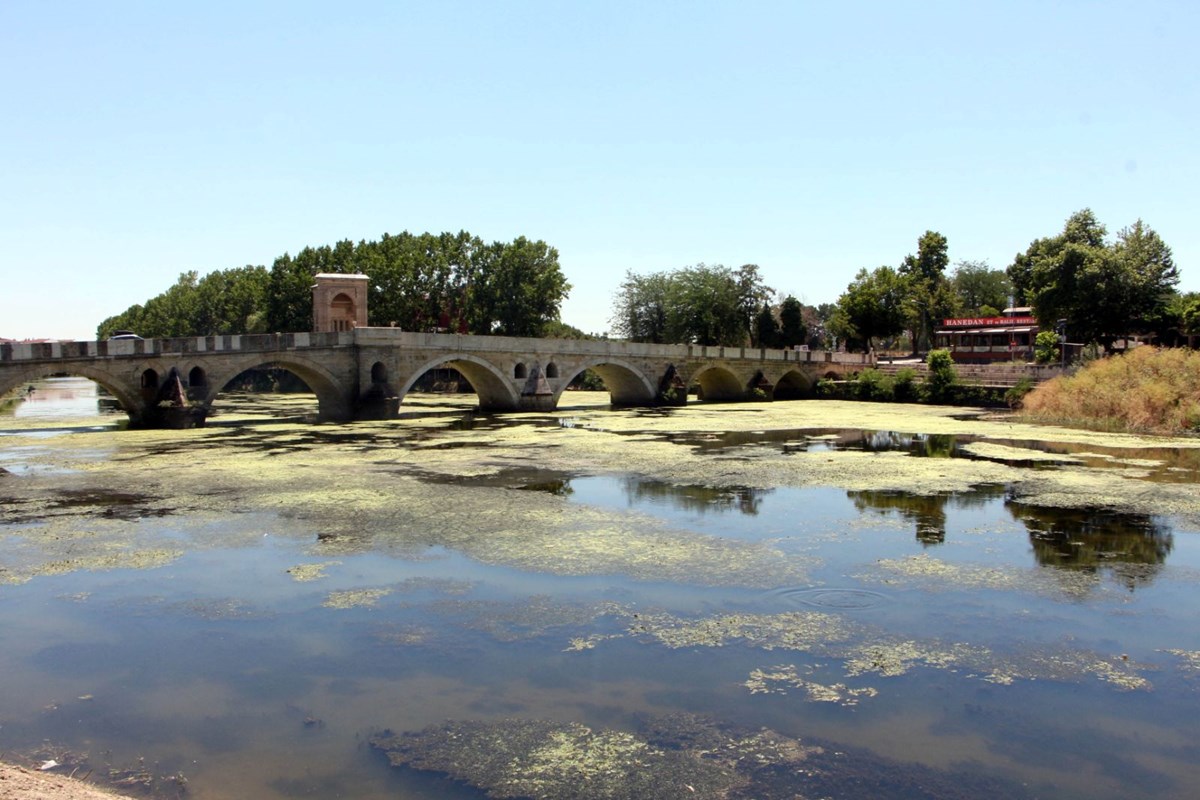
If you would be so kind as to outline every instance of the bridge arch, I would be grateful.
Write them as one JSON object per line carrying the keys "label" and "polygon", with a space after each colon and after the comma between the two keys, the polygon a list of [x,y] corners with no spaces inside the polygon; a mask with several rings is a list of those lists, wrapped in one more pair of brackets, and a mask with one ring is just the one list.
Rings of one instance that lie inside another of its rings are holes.
{"label": "bridge arch", "polygon": [[597,358],[571,367],[569,374],[563,373],[568,379],[561,382],[554,395],[554,403],[556,407],[568,385],[586,370],[590,369],[601,377],[610,394],[610,400],[613,405],[645,405],[653,403],[657,398],[657,388],[655,382],[646,376],[642,370],[626,361],[608,358]]}
{"label": "bridge arch", "polygon": [[142,419],[144,405],[140,385],[140,369],[134,371],[130,380],[124,380],[106,370],[80,363],[69,362],[61,364],[45,363],[32,365],[26,369],[16,373],[7,375],[0,383],[0,396],[20,387],[44,378],[62,375],[83,377],[91,380],[112,394],[132,422],[137,423]]}
{"label": "bridge arch", "polygon": [[372,364],[370,375],[372,384],[387,384],[389,377],[387,366],[381,361],[377,361]]}
{"label": "bridge arch", "polygon": [[449,353],[427,361],[414,371],[405,382],[399,392],[401,403],[416,381],[427,372],[443,364],[449,364],[465,376],[474,388],[479,399],[480,408],[487,410],[517,410],[519,403],[519,394],[504,371],[484,359],[466,353]]}
{"label": "bridge arch", "polygon": [[813,396],[815,382],[807,375],[796,368],[785,372],[776,380],[772,399],[779,400],[787,400],[807,398]]}
{"label": "bridge arch", "polygon": [[689,385],[698,385],[700,390],[700,399],[707,401],[724,402],[745,400],[747,393],[747,388],[735,373],[727,367],[717,364],[705,364],[692,373]]}
{"label": "bridge arch", "polygon": [[211,408],[214,401],[238,375],[247,370],[264,367],[275,367],[288,370],[304,381],[318,398],[319,418],[323,420],[347,420],[352,418],[353,408],[347,393],[343,390],[341,381],[321,365],[293,352],[281,353],[250,353],[231,362],[232,366],[227,367],[218,373],[214,370],[207,375],[208,382],[203,395],[202,405],[207,409]]}

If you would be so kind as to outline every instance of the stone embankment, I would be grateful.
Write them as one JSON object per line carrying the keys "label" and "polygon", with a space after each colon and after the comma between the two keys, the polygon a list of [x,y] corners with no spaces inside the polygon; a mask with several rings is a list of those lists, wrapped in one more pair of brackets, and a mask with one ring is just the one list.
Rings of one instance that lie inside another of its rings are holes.
{"label": "stone embankment", "polygon": [[[1063,374],[1063,368],[1057,365],[1046,365],[1002,363],[983,365],[955,364],[954,369],[960,383],[992,387],[1012,387],[1025,378],[1030,378],[1036,383],[1040,383]],[[880,362],[876,368],[884,374],[894,375],[901,370],[907,368],[916,371],[919,380],[923,380],[928,371],[927,365],[922,362],[907,363],[903,362],[890,363]]]}

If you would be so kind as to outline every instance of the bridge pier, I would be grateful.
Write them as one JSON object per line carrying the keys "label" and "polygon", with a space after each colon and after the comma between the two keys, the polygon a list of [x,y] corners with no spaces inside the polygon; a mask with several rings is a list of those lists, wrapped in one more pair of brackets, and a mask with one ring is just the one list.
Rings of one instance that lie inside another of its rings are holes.
{"label": "bridge pier", "polygon": [[523,411],[553,411],[557,405],[557,399],[546,378],[539,364],[535,363],[529,372],[519,400],[519,409]]}

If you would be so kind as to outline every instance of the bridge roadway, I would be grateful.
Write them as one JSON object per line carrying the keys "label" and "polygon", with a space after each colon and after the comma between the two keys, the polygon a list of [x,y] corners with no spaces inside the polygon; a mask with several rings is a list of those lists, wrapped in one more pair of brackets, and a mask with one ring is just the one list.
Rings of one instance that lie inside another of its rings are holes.
{"label": "bridge roadway", "polygon": [[447,365],[461,372],[476,390],[482,411],[549,410],[555,408],[569,383],[588,368],[602,377],[615,405],[645,406],[683,404],[688,387],[698,386],[701,399],[712,401],[767,400],[809,396],[820,377],[843,378],[872,364],[870,356],[843,353],[688,345],[658,345],[606,340],[570,340],[405,332],[394,328],[359,328],[338,333],[297,333],[0,345],[0,395],[48,375],[79,375],[94,380],[115,396],[134,424],[150,427],[167,424],[165,410],[186,394],[186,403],[201,421],[227,384],[247,369],[270,366],[285,368],[300,377],[317,395],[322,420],[394,417],[407,392],[428,370]]}

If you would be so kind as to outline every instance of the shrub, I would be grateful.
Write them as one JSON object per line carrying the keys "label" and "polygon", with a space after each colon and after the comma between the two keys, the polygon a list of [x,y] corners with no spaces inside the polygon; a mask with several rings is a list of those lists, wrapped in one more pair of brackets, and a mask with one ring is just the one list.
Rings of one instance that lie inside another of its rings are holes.
{"label": "shrub", "polygon": [[816,393],[819,397],[832,398],[837,397],[839,393],[838,388],[838,384],[827,378],[820,378],[816,385]]}
{"label": "shrub", "polygon": [[859,373],[856,379],[854,394],[857,399],[872,401],[889,401],[893,399],[894,387],[892,379],[874,368],[869,368]]}
{"label": "shrub", "polygon": [[894,377],[893,386],[893,395],[895,400],[902,402],[916,401],[919,396],[919,389],[917,383],[917,371],[907,367],[898,370]]}
{"label": "shrub", "polygon": [[1160,349],[1143,345],[1123,355],[1093,361],[1073,375],[1059,377],[1038,386],[1024,398],[1023,410],[1026,415],[1037,420],[1102,429],[1178,434],[1197,431],[1200,424],[1200,353],[1179,349]]}
{"label": "shrub", "polygon": [[1060,359],[1059,346],[1059,335],[1051,331],[1042,331],[1037,334],[1034,345],[1035,361],[1040,364],[1047,364],[1056,362]]}
{"label": "shrub", "polygon": [[1004,399],[1007,405],[1011,408],[1016,408],[1020,407],[1026,395],[1035,388],[1036,384],[1030,376],[1023,376],[1011,387],[1004,394]]}
{"label": "shrub", "polygon": [[932,402],[944,402],[950,399],[952,387],[957,383],[957,377],[951,355],[948,350],[934,350],[929,353],[927,360],[928,370],[924,385],[926,397]]}
{"label": "shrub", "polygon": [[1078,366],[1085,366],[1103,357],[1104,353],[1099,344],[1095,342],[1092,342],[1082,348],[1073,363]]}

